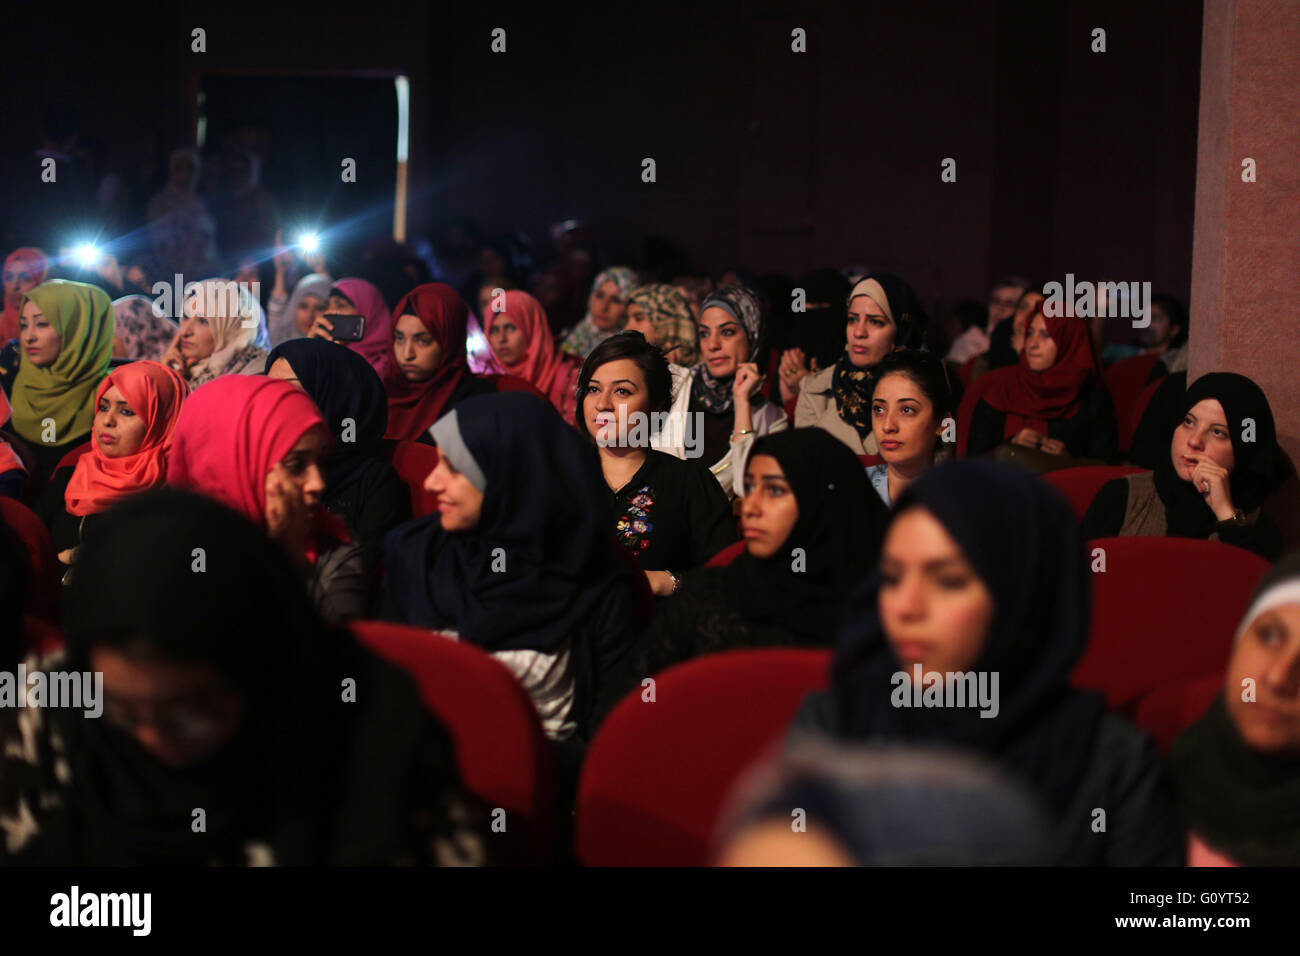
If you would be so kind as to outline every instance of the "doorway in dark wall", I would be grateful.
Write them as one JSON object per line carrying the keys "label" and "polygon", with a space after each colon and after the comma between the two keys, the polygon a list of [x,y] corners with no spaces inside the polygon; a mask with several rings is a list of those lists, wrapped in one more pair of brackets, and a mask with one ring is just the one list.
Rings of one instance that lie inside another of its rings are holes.
{"label": "doorway in dark wall", "polygon": [[[242,152],[253,152],[261,161],[261,182],[276,198],[286,243],[304,229],[316,229],[335,247],[354,247],[367,240],[392,234],[397,167],[398,109],[394,77],[206,75],[200,77],[199,128],[203,152],[213,170],[199,189],[213,195],[225,187],[223,157]],[[344,159],[355,160],[355,182],[343,182]]]}

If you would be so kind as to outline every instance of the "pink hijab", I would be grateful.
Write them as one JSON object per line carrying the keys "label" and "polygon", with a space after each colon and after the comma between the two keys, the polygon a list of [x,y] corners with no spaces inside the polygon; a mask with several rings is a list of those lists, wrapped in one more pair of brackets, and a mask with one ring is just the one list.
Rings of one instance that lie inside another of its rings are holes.
{"label": "pink hijab", "polygon": [[382,380],[386,378],[390,369],[393,325],[390,311],[378,289],[373,284],[358,278],[345,278],[334,282],[332,287],[343,293],[354,305],[358,313],[366,317],[363,338],[358,342],[346,343],[349,348],[361,355],[376,371]]}
{"label": "pink hijab", "polygon": [[491,329],[502,317],[512,319],[527,339],[527,352],[516,364],[506,365],[493,355],[493,363],[506,373],[527,381],[547,396],[567,422],[572,423],[576,409],[576,384],[581,365],[578,360],[563,353],[557,348],[543,308],[536,298],[523,291],[509,290],[504,293],[504,308],[501,313],[487,312],[485,328],[491,342]]}
{"label": "pink hijab", "polygon": [[[4,262],[5,271],[15,268],[21,269],[34,279],[35,285],[40,286],[45,280],[49,271],[49,261],[45,254],[39,249],[32,247],[20,247],[9,253]],[[0,345],[18,336],[18,322],[24,297],[20,294],[12,297],[4,296],[3,312],[0,316]]]}
{"label": "pink hijab", "polygon": [[268,474],[308,430],[317,425],[329,431],[321,413],[306,392],[282,380],[258,376],[233,375],[220,377],[193,392],[184,402],[175,427],[168,462],[167,482],[171,485],[190,488],[225,504],[265,528],[265,483]]}

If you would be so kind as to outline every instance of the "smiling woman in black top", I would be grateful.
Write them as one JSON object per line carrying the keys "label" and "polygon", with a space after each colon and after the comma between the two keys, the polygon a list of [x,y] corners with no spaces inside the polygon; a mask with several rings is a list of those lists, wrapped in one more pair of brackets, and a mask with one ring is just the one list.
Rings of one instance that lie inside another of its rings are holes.
{"label": "smiling woman in black top", "polygon": [[597,445],[603,475],[610,492],[617,539],[635,555],[657,597],[673,593],[684,571],[703,565],[713,555],[735,541],[735,523],[725,494],[702,461],[677,458],[649,447],[655,417],[666,410],[672,393],[669,366],[662,354],[638,332],[624,332],[605,340],[589,354],[578,377],[578,427]]}

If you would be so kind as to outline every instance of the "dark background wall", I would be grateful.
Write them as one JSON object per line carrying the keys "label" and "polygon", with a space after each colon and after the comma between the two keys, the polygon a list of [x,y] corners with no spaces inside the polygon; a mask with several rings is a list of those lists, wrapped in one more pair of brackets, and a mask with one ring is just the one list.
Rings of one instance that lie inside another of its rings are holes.
{"label": "dark background wall", "polygon": [[[565,217],[585,218],[609,255],[636,260],[649,233],[676,238],[704,270],[735,263],[790,272],[852,262],[899,271],[932,305],[982,293],[996,273],[1147,280],[1186,299],[1190,277],[1201,9],[1199,2],[870,2],[606,5],[597,17],[588,6],[381,3],[332,11],[328,2],[297,14],[253,5],[197,4],[182,12],[80,11],[70,20],[33,7],[9,14],[0,97],[8,154],[32,150],[42,103],[51,98],[79,102],[86,127],[105,138],[114,166],[162,168],[169,148],[192,141],[195,96],[202,73],[402,72],[412,80],[411,232],[429,232],[453,215],[470,216],[490,235],[521,227],[545,250],[547,224]],[[208,53],[190,53],[191,27],[207,29]],[[507,29],[507,54],[490,53],[490,30]],[[808,53],[790,52],[792,28],[807,29]],[[1093,27],[1107,29],[1107,53],[1089,52]],[[658,182],[641,183],[641,159],[656,159]],[[957,183],[940,182],[940,162],[957,159]],[[301,154],[302,165],[327,159]]]}

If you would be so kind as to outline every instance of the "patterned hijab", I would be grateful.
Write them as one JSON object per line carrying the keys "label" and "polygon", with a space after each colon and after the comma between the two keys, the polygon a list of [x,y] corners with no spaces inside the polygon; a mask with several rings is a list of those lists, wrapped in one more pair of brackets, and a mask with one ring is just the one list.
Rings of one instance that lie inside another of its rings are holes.
{"label": "patterned hijab", "polygon": [[[97,286],[66,280],[53,280],[31,290],[24,299],[33,302],[58,333],[61,341],[60,351],[52,364],[43,368],[34,367],[24,349],[20,351],[20,364],[12,390],[13,426],[18,435],[36,445],[62,445],[85,436],[92,428],[95,392],[110,366],[113,330],[112,307],[107,294]],[[55,441],[47,443],[42,441],[43,421],[48,418],[55,422]]]}
{"label": "patterned hijab", "polygon": [[272,347],[304,337],[297,325],[297,310],[302,300],[308,296],[318,298],[323,304],[328,302],[329,294],[332,284],[330,279],[317,273],[311,273],[298,281],[284,309],[269,329],[269,339]]}
{"label": "patterned hijab", "polygon": [[[189,369],[188,378],[191,387],[197,387],[221,376],[245,350],[256,348],[258,339],[267,337],[265,315],[260,305],[247,289],[221,279],[209,279],[197,283],[197,293],[194,297],[203,311],[214,339],[213,352],[205,359],[196,363]],[[180,334],[179,330],[171,345],[179,349]],[[206,314],[209,301],[213,306],[210,314]],[[233,289],[235,296],[233,300],[230,294]],[[187,305],[191,298],[187,295]]]}
{"label": "patterned hijab", "polygon": [[584,318],[567,333],[561,344],[562,350],[583,359],[599,344],[622,328],[621,322],[618,327],[607,330],[598,329],[592,317],[592,302],[597,291],[607,282],[613,282],[616,286],[620,297],[626,301],[637,287],[637,275],[631,268],[615,266],[605,270],[598,274],[593,282],[589,296],[587,313]]}
{"label": "patterned hijab", "polygon": [[[858,296],[868,296],[894,323],[896,328],[894,348],[921,348],[924,340],[925,315],[913,290],[904,280],[890,273],[878,272],[859,279],[849,292],[846,307]],[[864,440],[872,432],[871,403],[874,390],[874,368],[860,368],[852,364],[847,348],[837,361],[832,379],[832,389],[841,419],[853,427]]]}
{"label": "patterned hijab", "polygon": [[122,297],[112,302],[116,335],[123,347],[122,357],[132,360],[144,360],[157,361],[165,354],[170,344],[177,337],[177,323],[156,311],[151,299],[144,295],[135,294]]}
{"label": "patterned hijab", "polygon": [[111,387],[117,387],[133,412],[146,422],[146,432],[139,448],[134,454],[118,458],[107,458],[98,442],[93,442],[90,452],[80,457],[65,491],[65,504],[69,514],[82,516],[103,511],[119,499],[164,484],[167,474],[167,454],[182,404],[189,393],[189,387],[177,372],[153,361],[137,361],[121,367],[105,378],[98,388],[96,405]]}
{"label": "patterned hijab", "polygon": [[[37,285],[44,282],[48,274],[50,265],[47,257],[43,251],[34,247],[20,247],[11,252],[4,261],[4,271],[22,271],[33,279]],[[3,312],[0,316],[0,345],[18,336],[18,321],[22,305],[22,295],[6,296],[3,303]]]}
{"label": "patterned hijab", "polygon": [[635,305],[647,313],[653,327],[656,345],[666,356],[674,349],[678,350],[671,360],[676,365],[689,367],[700,361],[695,320],[685,296],[676,287],[665,284],[654,283],[640,287],[629,297],[628,306]]}
{"label": "patterned hijab", "polygon": [[[700,314],[712,307],[722,308],[744,328],[749,348],[746,362],[755,362],[764,344],[764,330],[760,304],[754,292],[741,286],[729,286],[716,290],[701,305]],[[699,361],[692,369],[692,399],[707,411],[718,414],[730,411],[733,403],[732,386],[735,375],[720,380],[711,375],[706,362]],[[751,406],[761,405],[765,400],[760,393],[751,400]]]}

